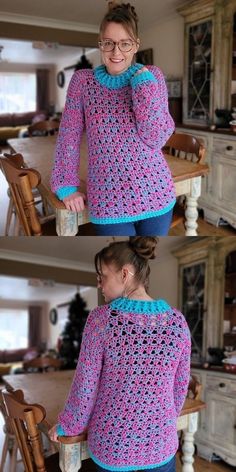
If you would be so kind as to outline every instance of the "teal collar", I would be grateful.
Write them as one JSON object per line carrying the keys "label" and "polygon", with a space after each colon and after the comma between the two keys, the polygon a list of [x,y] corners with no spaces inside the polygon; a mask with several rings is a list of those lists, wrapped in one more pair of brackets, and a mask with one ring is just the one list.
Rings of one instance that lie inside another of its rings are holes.
{"label": "teal collar", "polygon": [[118,89],[122,87],[127,86],[130,84],[130,80],[132,76],[134,76],[135,72],[136,72],[144,66],[141,64],[136,63],[132,65],[127,69],[127,70],[122,73],[118,75],[110,75],[107,71],[105,65],[101,65],[97,67],[94,69],[94,73],[95,77],[100,84],[110,89]]}
{"label": "teal collar", "polygon": [[124,312],[142,314],[152,314],[156,315],[157,314],[164,313],[170,310],[171,308],[166,301],[161,299],[155,300],[136,300],[125,298],[118,298],[113,300],[110,304],[111,309],[120,311]]}

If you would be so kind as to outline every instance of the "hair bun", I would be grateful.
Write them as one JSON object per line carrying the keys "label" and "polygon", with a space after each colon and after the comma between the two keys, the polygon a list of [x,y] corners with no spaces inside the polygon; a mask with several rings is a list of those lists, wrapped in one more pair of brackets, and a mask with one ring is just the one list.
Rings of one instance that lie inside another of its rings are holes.
{"label": "hair bun", "polygon": [[140,257],[146,260],[153,259],[156,257],[156,247],[158,242],[158,238],[156,237],[142,237],[136,236],[138,237],[130,237],[129,240],[129,244],[133,251]]}
{"label": "hair bun", "polygon": [[108,1],[108,11],[114,10],[121,11],[123,10],[127,14],[137,23],[138,21],[138,16],[135,10],[135,7],[133,6],[129,3],[120,3],[116,0],[112,0]]}

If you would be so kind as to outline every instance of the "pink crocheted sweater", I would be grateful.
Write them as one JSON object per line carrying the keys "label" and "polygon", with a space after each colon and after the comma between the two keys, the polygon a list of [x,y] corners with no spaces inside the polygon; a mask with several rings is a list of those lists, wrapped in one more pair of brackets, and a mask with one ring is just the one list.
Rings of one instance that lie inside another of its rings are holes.
{"label": "pink crocheted sweater", "polygon": [[161,150],[174,129],[174,123],[168,111],[168,101],[166,85],[162,72],[156,66],[149,66],[149,71],[133,76],[141,68],[142,64],[134,64],[125,72],[116,76],[109,75],[103,65],[93,70],[81,70],[74,73],[69,86],[65,108],[62,118],[56,148],[55,162],[51,180],[52,191],[61,199],[78,190],[80,183],[79,178],[80,144],[83,131],[86,129],[88,148],[88,168],[87,197],[91,222],[100,224],[135,221],[164,214],[175,205],[175,191],[170,171]]}
{"label": "pink crocheted sweater", "polygon": [[78,363],[71,389],[63,411],[59,415],[58,433],[62,435],[76,435],[88,428],[88,443],[90,454],[96,463],[108,470],[133,470],[151,468],[162,465],[171,460],[178,447],[176,421],[183,405],[187,390],[190,372],[190,333],[185,319],[179,311],[169,306],[164,300],[140,301],[119,298],[108,304],[94,309],[89,315],[85,329]]}

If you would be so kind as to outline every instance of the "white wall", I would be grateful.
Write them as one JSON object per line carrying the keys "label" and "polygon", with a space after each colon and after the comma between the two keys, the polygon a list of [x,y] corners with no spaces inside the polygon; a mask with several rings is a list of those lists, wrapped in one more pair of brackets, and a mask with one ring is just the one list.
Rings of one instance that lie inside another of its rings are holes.
{"label": "white wall", "polygon": [[171,253],[167,253],[150,264],[151,269],[150,280],[150,295],[154,298],[158,298],[165,299],[170,305],[174,307],[178,307],[178,267],[177,260]]}
{"label": "white wall", "polygon": [[[68,86],[71,78],[74,72],[74,68],[69,70],[65,71],[65,84],[63,88],[60,88],[55,82],[56,105],[56,112],[62,112],[64,108]],[[84,51],[87,58],[92,64],[94,68],[101,64],[100,53],[98,49],[93,49],[89,51]],[[77,63],[80,59],[80,56],[73,56],[69,57],[65,60],[58,62],[56,69],[56,75],[60,71],[67,67]]]}
{"label": "white wall", "polygon": [[140,35],[141,43],[140,50],[151,48],[153,48],[154,58],[154,64],[161,68],[165,75],[172,78],[182,78],[184,73],[184,21],[182,17],[178,15],[178,16],[156,24],[147,30],[142,32]]}

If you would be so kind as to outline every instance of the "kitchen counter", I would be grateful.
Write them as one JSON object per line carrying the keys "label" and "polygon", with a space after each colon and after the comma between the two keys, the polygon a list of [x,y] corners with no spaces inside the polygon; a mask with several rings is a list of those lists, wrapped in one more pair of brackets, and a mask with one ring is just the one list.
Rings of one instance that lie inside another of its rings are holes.
{"label": "kitchen counter", "polygon": [[206,371],[209,371],[220,372],[224,374],[228,374],[231,375],[236,376],[236,372],[230,372],[226,370],[225,370],[223,366],[209,365],[209,367],[205,367],[201,364],[191,364],[191,369],[198,369]]}
{"label": "kitchen counter", "polygon": [[236,138],[236,132],[234,132],[230,129],[232,128],[216,128],[215,130],[211,130],[209,126],[199,125],[194,125],[180,123],[176,123],[176,127],[178,128],[189,129],[193,129],[199,131],[204,131],[210,133],[217,134],[221,134],[235,136]]}

